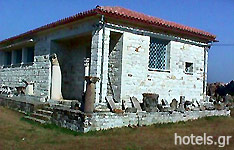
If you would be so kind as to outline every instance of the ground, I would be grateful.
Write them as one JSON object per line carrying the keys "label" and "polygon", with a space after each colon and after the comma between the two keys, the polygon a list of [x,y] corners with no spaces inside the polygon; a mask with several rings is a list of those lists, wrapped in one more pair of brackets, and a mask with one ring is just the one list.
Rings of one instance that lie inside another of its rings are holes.
{"label": "ground", "polygon": [[[200,119],[195,121],[181,122],[174,124],[152,125],[152,126],[133,128],[124,128],[108,130],[106,131],[92,132],[85,134],[78,133],[52,125],[46,125],[44,126],[22,119],[23,115],[7,108],[0,107],[0,150],[19,149],[31,149],[29,150],[38,149],[109,149],[124,149],[128,150],[143,149],[190,149],[190,150],[197,149],[219,149],[219,146],[194,146],[190,145],[186,146],[175,146],[174,141],[174,132],[181,136],[190,136],[191,134],[198,135],[203,135],[203,133],[207,133],[207,135],[212,135],[217,142],[217,136],[234,136],[234,114],[230,117],[212,117]],[[230,145],[223,148],[225,149],[234,149],[234,137],[230,141]]]}

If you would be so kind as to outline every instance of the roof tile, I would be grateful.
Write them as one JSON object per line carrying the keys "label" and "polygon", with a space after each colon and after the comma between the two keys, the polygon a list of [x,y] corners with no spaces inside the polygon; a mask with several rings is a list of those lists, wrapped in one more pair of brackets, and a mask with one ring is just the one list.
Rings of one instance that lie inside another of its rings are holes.
{"label": "roof tile", "polygon": [[209,41],[215,41],[216,36],[208,32],[191,27],[179,24],[174,22],[168,21],[155,17],[151,16],[141,13],[124,8],[116,6],[115,7],[105,6],[98,6],[94,9],[93,9],[79,13],[75,15],[65,18],[49,24],[43,26],[29,31],[19,35],[14,36],[10,38],[0,41],[0,45],[6,42],[8,42],[21,38],[28,36],[32,34],[52,28],[78,20],[86,17],[91,16],[98,14],[108,15],[114,17],[119,17],[123,19],[131,20],[150,25],[153,25],[157,27],[164,28],[170,30],[182,32],[185,34],[187,33],[191,36],[198,36],[205,39]]}

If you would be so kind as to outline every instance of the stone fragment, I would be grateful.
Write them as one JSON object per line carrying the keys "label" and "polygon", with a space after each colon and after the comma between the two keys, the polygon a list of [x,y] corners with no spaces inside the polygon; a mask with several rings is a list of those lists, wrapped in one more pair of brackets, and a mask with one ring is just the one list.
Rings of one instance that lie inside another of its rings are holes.
{"label": "stone fragment", "polygon": [[228,94],[227,94],[224,99],[225,104],[229,104],[233,102],[234,102],[234,100],[232,96]]}
{"label": "stone fragment", "polygon": [[108,105],[103,105],[99,104],[95,107],[94,112],[110,112],[110,109],[106,106]]}
{"label": "stone fragment", "polygon": [[215,105],[214,103],[214,108],[217,110],[224,110],[225,108],[225,104],[223,103],[216,103]]}
{"label": "stone fragment", "polygon": [[159,111],[157,107],[149,107],[144,110],[147,112],[158,112]]}
{"label": "stone fragment", "polygon": [[204,106],[205,110],[214,110],[215,108],[213,103],[209,102],[206,102],[202,104]]}
{"label": "stone fragment", "polygon": [[141,112],[142,110],[139,102],[136,97],[132,97],[130,98],[132,102],[134,107],[136,108],[138,112]]}
{"label": "stone fragment", "polygon": [[163,112],[163,105],[161,104],[157,104],[157,107],[160,112]]}
{"label": "stone fragment", "polygon": [[186,111],[191,110],[191,105],[194,103],[190,101],[185,101],[184,106],[185,110],[188,110]]}
{"label": "stone fragment", "polygon": [[186,111],[185,110],[184,104],[185,102],[185,96],[180,96],[180,100],[179,107],[178,105],[177,111],[182,112]]}
{"label": "stone fragment", "polygon": [[136,113],[137,112],[137,108],[132,107],[134,108],[129,108],[129,107],[125,109],[125,112],[128,113]]}
{"label": "stone fragment", "polygon": [[172,107],[169,107],[165,106],[167,107],[163,107],[163,112],[167,112],[172,113],[174,110],[173,111]]}
{"label": "stone fragment", "polygon": [[116,108],[117,109],[113,109],[114,114],[115,113],[120,114],[124,113],[124,111],[120,109]]}
{"label": "stone fragment", "polygon": [[171,107],[173,111],[177,109],[178,105],[178,101],[175,99],[174,98],[170,104],[170,108]]}
{"label": "stone fragment", "polygon": [[168,106],[169,104],[167,100],[162,99],[161,102],[162,106]]}
{"label": "stone fragment", "polygon": [[143,96],[143,110],[147,111],[148,112],[155,112],[159,110],[157,108],[158,100],[159,95],[158,94],[148,93],[144,93]]}
{"label": "stone fragment", "polygon": [[113,99],[112,96],[106,96],[106,99],[112,111],[117,108]]}

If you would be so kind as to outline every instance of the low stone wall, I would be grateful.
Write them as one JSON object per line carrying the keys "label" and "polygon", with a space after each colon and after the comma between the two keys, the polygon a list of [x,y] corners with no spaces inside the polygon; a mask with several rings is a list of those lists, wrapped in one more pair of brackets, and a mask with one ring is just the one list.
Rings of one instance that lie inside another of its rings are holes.
{"label": "low stone wall", "polygon": [[230,115],[230,111],[226,110],[220,110],[222,111],[214,110],[212,111],[189,111],[184,113],[174,112],[171,115],[167,112],[155,112],[149,113],[145,112],[137,113],[126,113],[122,114],[108,113],[95,113],[91,116],[85,116],[84,128],[84,132],[99,130],[103,130],[112,128],[128,126],[137,126],[150,125],[160,123],[166,123],[184,121],[193,120],[204,117],[209,116],[228,116]]}
{"label": "low stone wall", "polygon": [[38,108],[43,107],[44,103],[29,101],[25,99],[21,98],[23,99],[15,98],[16,99],[12,98],[9,98],[4,96],[0,96],[0,105],[12,109],[26,113],[31,113]]}
{"label": "low stone wall", "polygon": [[167,112],[154,112],[150,113],[146,112],[134,113],[130,113],[118,114],[110,112],[96,113],[90,114],[86,114],[78,110],[72,110],[64,108],[53,108],[52,122],[59,126],[80,132],[85,132],[103,130],[114,128],[126,127],[129,126],[137,126],[150,125],[160,123],[166,123],[184,121],[193,120],[204,117],[211,116],[230,116],[230,110],[223,110],[217,111],[219,110],[207,111],[188,111],[184,113],[174,112],[171,114]]}
{"label": "low stone wall", "polygon": [[[211,116],[230,116],[230,110],[217,110],[207,111],[209,110],[201,111],[186,111],[185,113],[175,112],[171,114],[167,112],[152,112],[128,113],[118,114],[110,112],[96,113],[88,114],[82,112],[78,110],[73,110],[66,108],[56,107],[52,109],[53,113],[52,115],[51,122],[59,126],[70,129],[74,131],[81,132],[85,132],[103,130],[114,128],[129,126],[137,126],[150,125],[160,123],[166,123],[184,121],[193,120],[204,117]],[[19,100],[14,99],[0,96],[0,105],[16,110],[28,113],[31,113],[37,109],[44,106],[44,103],[29,101],[23,99]]]}
{"label": "low stone wall", "polygon": [[78,110],[73,110],[66,108],[53,108],[53,112],[51,120],[52,123],[54,123],[59,126],[73,130],[73,131],[84,132],[84,119],[85,114],[82,112]]}

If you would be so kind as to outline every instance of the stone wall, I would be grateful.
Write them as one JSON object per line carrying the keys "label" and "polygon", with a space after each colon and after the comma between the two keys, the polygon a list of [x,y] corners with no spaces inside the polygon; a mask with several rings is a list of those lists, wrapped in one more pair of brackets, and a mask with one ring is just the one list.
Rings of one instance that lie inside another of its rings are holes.
{"label": "stone wall", "polygon": [[81,100],[82,98],[82,94],[84,91],[84,78],[85,74],[84,67],[84,58],[90,58],[91,40],[91,35],[87,36],[84,36],[67,40],[57,41],[58,42],[53,42],[51,48],[51,53],[56,53],[58,57],[59,62],[62,75],[62,95],[64,99],[74,100]]}
{"label": "stone wall", "polygon": [[[180,42],[174,41],[170,41],[169,46],[170,64],[169,70],[165,71],[157,71],[148,69],[149,56],[149,50],[150,36],[146,36],[135,34],[128,32],[124,32],[123,40],[124,42],[122,63],[123,67],[122,72],[122,83],[121,96],[122,100],[129,101],[130,97],[134,96],[138,98],[138,100],[142,101],[142,93],[155,93],[159,94],[159,99],[165,99],[170,102],[175,97],[178,101],[181,96],[185,96],[185,100],[190,100],[195,99],[199,101],[204,99],[203,98],[204,62],[204,49],[205,48],[189,44],[185,44]],[[184,72],[185,68],[185,62],[190,62],[194,64],[193,74],[187,74]]]}
{"label": "stone wall", "polygon": [[35,50],[34,54],[35,54],[34,58],[34,62],[32,63],[4,66],[0,66],[0,83],[10,87],[25,86],[25,85],[22,81],[22,80],[26,80],[28,82],[33,82],[34,84],[34,94],[35,96],[39,96],[47,98],[49,98],[50,88],[50,80],[51,64],[49,58],[49,46],[44,39],[38,39],[38,41],[35,45]]}
{"label": "stone wall", "polygon": [[113,128],[132,126],[139,126],[156,124],[160,123],[176,123],[174,122],[193,120],[204,117],[211,116],[228,116],[230,115],[230,111],[225,110],[217,111],[219,110],[214,110],[212,111],[188,111],[184,113],[174,112],[171,114],[167,112],[155,112],[149,113],[145,112],[137,113],[126,113],[122,114],[108,113],[94,113],[93,115],[85,117],[84,132],[100,130],[103,130]]}
{"label": "stone wall", "polygon": [[121,89],[121,85],[122,67],[122,59],[123,41],[123,34],[114,32],[111,32],[110,37],[109,57],[108,70],[108,84],[107,95],[111,95],[116,101],[120,102]]}
{"label": "stone wall", "polygon": [[230,116],[230,111],[226,110],[198,111],[186,111],[185,113],[175,112],[171,114],[168,112],[152,112],[150,113],[146,112],[132,113],[128,113],[118,114],[109,112],[101,113],[86,114],[78,110],[71,110],[64,108],[54,108],[53,111],[52,119],[51,121],[57,125],[76,131],[81,132],[85,132],[103,130],[114,128],[126,127],[131,126],[139,126],[156,124],[167,123],[176,123],[174,122],[193,120],[204,117],[213,116]]}
{"label": "stone wall", "polygon": [[32,113],[37,109],[43,107],[43,103],[37,102],[36,101],[32,102],[31,99],[27,100],[26,98],[9,98],[1,96],[0,97],[0,106],[8,107],[8,108],[12,109],[25,113]]}
{"label": "stone wall", "polygon": [[[51,122],[59,126],[70,129],[74,131],[81,132],[85,132],[103,130],[114,128],[117,128],[131,126],[139,126],[156,124],[160,123],[169,123],[183,121],[193,120],[204,117],[211,116],[230,116],[231,110],[214,110],[208,111],[210,110],[200,111],[187,111],[183,113],[177,112],[173,112],[172,114],[168,112],[154,112],[148,113],[150,112],[128,113],[118,114],[110,112],[97,113],[87,114],[82,112],[78,110],[74,110],[66,108],[58,107],[52,107],[53,114],[52,115]],[[14,98],[0,97],[0,105],[22,112],[27,113],[33,113],[36,109],[44,107],[44,104],[39,102],[32,102],[32,101],[20,98],[18,100]]]}
{"label": "stone wall", "polygon": [[[35,44],[34,59],[34,63],[22,64],[24,65],[3,66],[3,58],[2,51],[0,51],[0,83],[10,87],[22,86],[26,85],[21,81],[24,80],[34,83],[34,96],[40,96],[46,98],[50,98],[51,72],[51,63],[49,59],[51,52],[52,45],[53,41],[61,39],[77,37],[78,35],[90,33],[95,29],[98,23],[98,18],[87,18],[87,19],[80,21],[75,22],[68,25],[53,29],[33,36],[33,41]],[[77,95],[72,94],[71,98],[77,98]],[[80,60],[83,64],[83,58],[80,58]],[[71,77],[71,80],[74,80],[74,77]],[[22,45],[22,49],[26,46]]]}
{"label": "stone wall", "polygon": [[84,113],[78,110],[72,110],[64,108],[54,108],[53,111],[51,122],[54,123],[59,126],[73,130],[73,131],[84,132]]}

